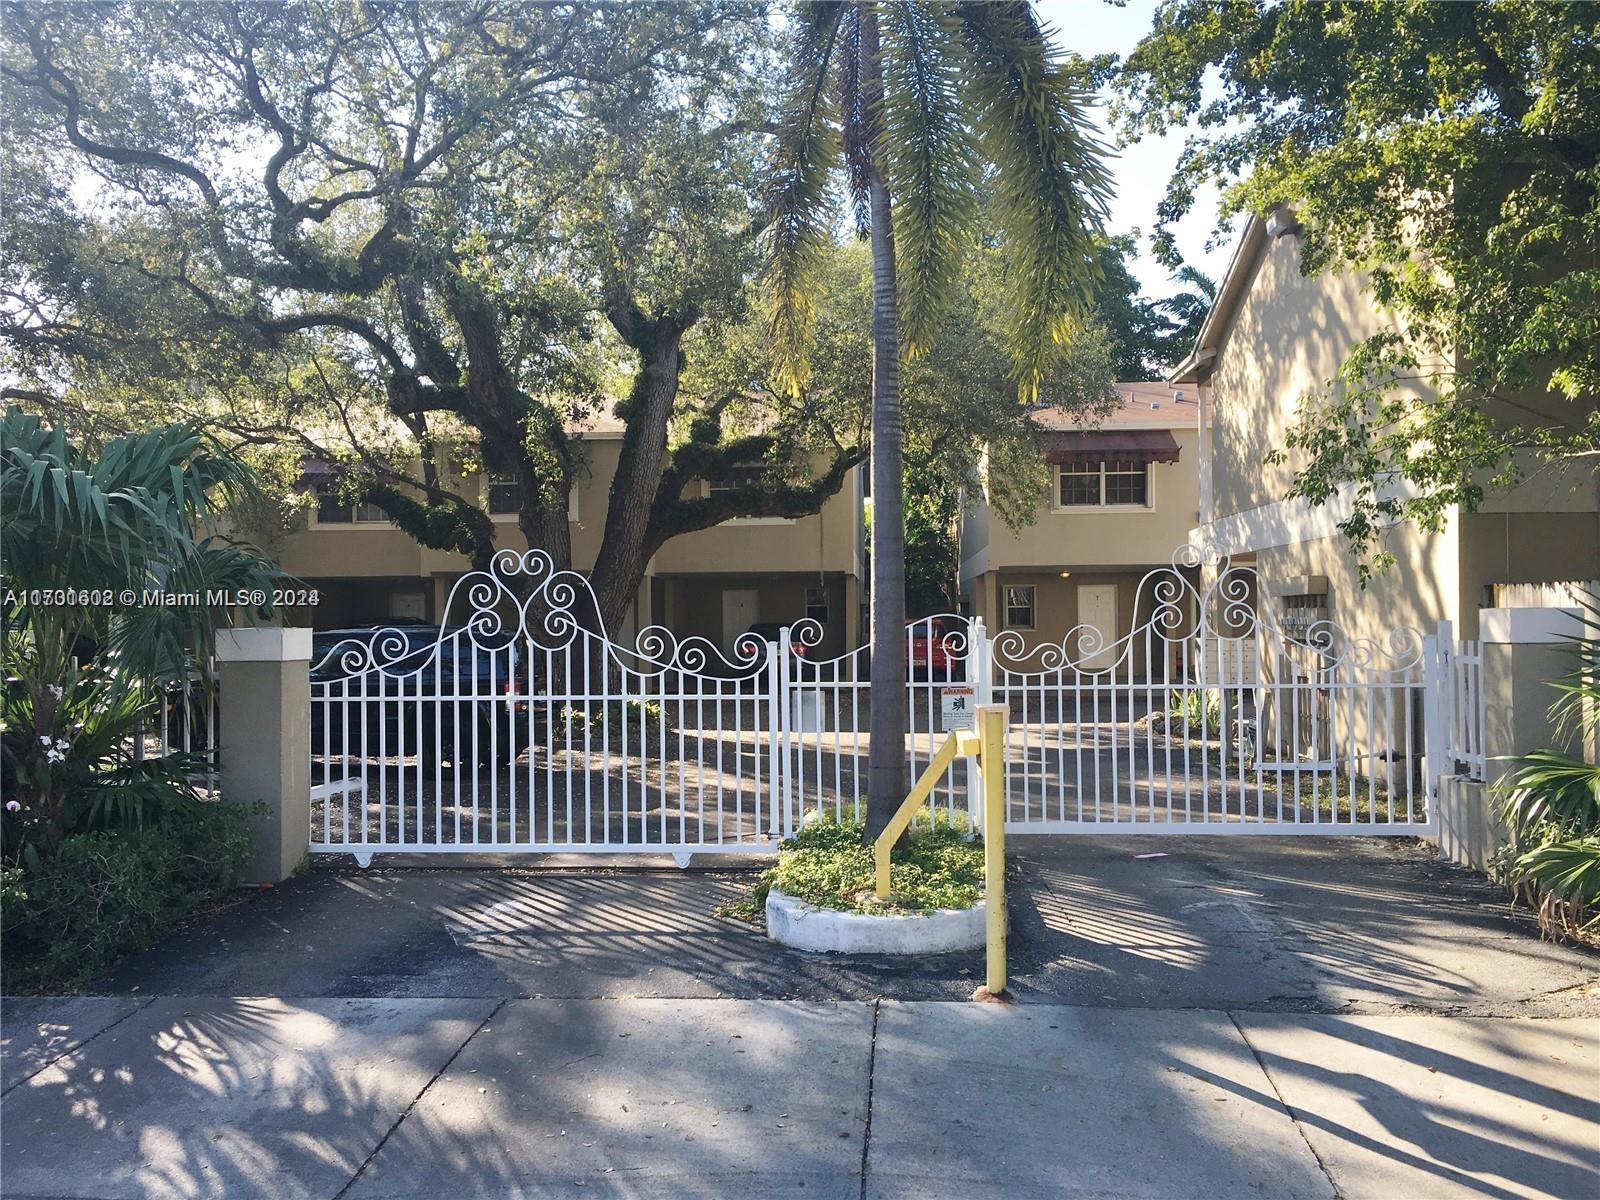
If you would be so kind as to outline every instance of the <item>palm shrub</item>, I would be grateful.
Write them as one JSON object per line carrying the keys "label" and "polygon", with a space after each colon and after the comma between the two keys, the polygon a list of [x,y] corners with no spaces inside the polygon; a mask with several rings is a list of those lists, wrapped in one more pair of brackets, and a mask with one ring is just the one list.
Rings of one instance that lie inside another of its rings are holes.
{"label": "palm shrub", "polygon": [[[1546,935],[1557,936],[1591,929],[1600,919],[1595,910],[1600,903],[1600,764],[1591,758],[1548,747],[1517,757],[1501,806],[1510,839],[1497,858],[1496,869],[1516,894],[1534,907]],[[1585,633],[1572,641],[1574,668],[1550,683],[1558,694],[1549,711],[1559,738],[1581,747],[1600,734],[1600,598],[1584,602]]]}
{"label": "palm shrub", "polygon": [[[1081,61],[1060,56],[1028,3],[803,2],[794,7],[792,51],[772,182],[767,283],[771,331],[786,387],[802,390],[816,322],[816,283],[837,229],[834,180],[840,176],[858,228],[870,237],[872,269],[871,538],[872,670],[878,679],[905,675],[905,550],[900,362],[926,353],[950,306],[963,255],[975,248],[981,218],[991,217],[1005,264],[1001,302],[1020,400],[1034,402],[1044,377],[1066,352],[1074,326],[1088,305],[1109,184],[1101,147],[1091,132],[1089,73]],[[887,824],[907,791],[904,688],[872,689],[868,803],[862,834],[868,841]]]}
{"label": "palm shrub", "polygon": [[275,566],[252,549],[228,542],[216,529],[224,507],[259,495],[253,475],[195,424],[186,423],[120,436],[94,447],[75,444],[64,429],[48,429],[35,417],[13,409],[0,417],[0,556],[3,565],[3,691],[0,695],[0,778],[7,801],[0,829],[5,857],[14,859],[28,846],[34,854],[53,855],[72,830],[143,823],[164,798],[179,804],[194,797],[181,779],[194,764],[180,759],[142,765],[133,758],[132,736],[165,682],[187,680],[193,665],[206,663],[214,631],[231,610],[202,604],[126,603],[148,591],[208,593],[271,588],[281,577]]}

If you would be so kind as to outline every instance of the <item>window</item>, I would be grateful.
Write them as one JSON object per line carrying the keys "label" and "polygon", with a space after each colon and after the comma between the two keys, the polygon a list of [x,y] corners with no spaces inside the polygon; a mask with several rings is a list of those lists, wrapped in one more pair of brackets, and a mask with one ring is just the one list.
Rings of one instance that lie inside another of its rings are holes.
{"label": "window", "polygon": [[490,477],[487,484],[487,505],[490,515],[514,515],[520,511],[520,489],[514,481],[505,477]]}
{"label": "window", "polygon": [[1005,599],[1006,625],[1010,628],[1032,629],[1035,625],[1035,589],[1033,585],[1006,585],[1004,589]]}
{"label": "window", "polygon": [[805,616],[826,627],[829,620],[829,601],[827,589],[824,587],[806,588],[805,602],[806,606]]}
{"label": "window", "polygon": [[723,478],[708,480],[710,494],[715,494],[762,483],[768,475],[769,467],[764,463],[736,465],[726,469]]}
{"label": "window", "polygon": [[387,514],[377,505],[368,503],[354,504],[342,499],[336,484],[329,482],[316,484],[314,489],[317,497],[317,524],[342,524],[383,522],[388,520]]}
{"label": "window", "polygon": [[1092,465],[1071,464],[1058,467],[1057,507],[1105,507],[1118,506],[1149,507],[1149,464],[1126,460],[1111,460]]}

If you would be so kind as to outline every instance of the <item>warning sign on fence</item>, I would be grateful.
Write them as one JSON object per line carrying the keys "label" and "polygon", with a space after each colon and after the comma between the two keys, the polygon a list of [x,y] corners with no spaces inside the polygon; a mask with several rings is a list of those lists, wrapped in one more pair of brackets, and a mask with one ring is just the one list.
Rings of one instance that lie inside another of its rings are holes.
{"label": "warning sign on fence", "polygon": [[946,732],[957,730],[969,730],[974,728],[975,689],[969,686],[948,686],[941,689],[941,706],[942,730]]}

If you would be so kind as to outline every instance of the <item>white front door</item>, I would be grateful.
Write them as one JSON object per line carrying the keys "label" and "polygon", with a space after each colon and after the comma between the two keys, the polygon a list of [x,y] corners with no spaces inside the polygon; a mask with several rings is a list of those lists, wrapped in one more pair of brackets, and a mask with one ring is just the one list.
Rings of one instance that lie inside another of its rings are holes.
{"label": "white front door", "polygon": [[1117,586],[1113,584],[1081,584],[1077,586],[1078,608],[1077,618],[1080,625],[1093,627],[1100,635],[1099,644],[1107,649],[1084,658],[1082,666],[1092,669],[1101,669],[1114,662],[1114,653],[1110,648],[1117,636]]}
{"label": "white front door", "polygon": [[724,648],[731,652],[736,638],[758,620],[759,591],[752,589],[725,589],[722,593],[722,628]]}

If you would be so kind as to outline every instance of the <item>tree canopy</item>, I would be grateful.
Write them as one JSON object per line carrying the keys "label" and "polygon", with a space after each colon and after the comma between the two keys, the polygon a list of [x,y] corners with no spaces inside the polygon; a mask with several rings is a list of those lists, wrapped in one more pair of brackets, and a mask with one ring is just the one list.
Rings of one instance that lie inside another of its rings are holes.
{"label": "tree canopy", "polygon": [[[764,5],[723,0],[708,5],[476,4],[468,7],[296,5],[11,5],[4,12],[6,190],[15,219],[6,225],[0,324],[19,398],[93,417],[115,398],[140,419],[174,411],[215,420],[244,447],[275,447],[286,478],[308,454],[338,461],[349,484],[423,543],[488,562],[494,528],[451,464],[463,459],[519,484],[521,534],[564,566],[571,560],[564,496],[585,465],[582,426],[615,396],[626,429],[594,580],[605,623],[615,628],[651,553],[669,537],[735,516],[814,512],[864,452],[858,444],[837,446],[814,473],[761,491],[702,496],[689,484],[732,463],[773,454],[792,413],[729,419],[748,399],[745,389],[693,398],[702,420],[688,420],[679,386],[685,339],[701,322],[738,319],[754,267],[771,32]],[[695,432],[669,447],[674,427]]]}
{"label": "tree canopy", "polygon": [[1353,348],[1338,378],[1306,399],[1289,448],[1301,456],[1294,493],[1320,503],[1350,480],[1359,494],[1343,530],[1365,550],[1385,523],[1407,518],[1435,528],[1451,505],[1475,508],[1491,488],[1509,485],[1527,465],[1593,460],[1600,447],[1600,4],[1509,1],[1465,4],[1171,0],[1158,10],[1154,29],[1128,58],[1119,80],[1124,127],[1135,134],[1187,127],[1192,131],[1161,207],[1157,247],[1172,258],[1171,225],[1193,206],[1201,181],[1223,181],[1222,218],[1292,204],[1303,227],[1303,269],[1362,271],[1374,301],[1397,312],[1406,334],[1379,335]]}

